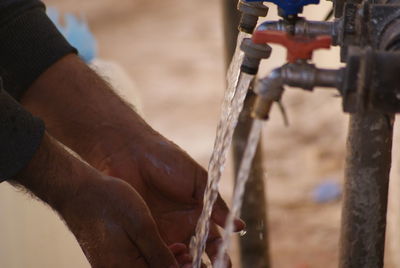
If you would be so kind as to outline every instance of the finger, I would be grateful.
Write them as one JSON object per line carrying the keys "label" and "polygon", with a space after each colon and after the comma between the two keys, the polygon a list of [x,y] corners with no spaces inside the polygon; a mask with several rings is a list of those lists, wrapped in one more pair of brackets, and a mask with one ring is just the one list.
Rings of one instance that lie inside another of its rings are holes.
{"label": "finger", "polygon": [[175,243],[171,245],[170,244],[169,249],[175,256],[183,254],[187,251],[187,246],[185,244],[181,243]]}
{"label": "finger", "polygon": [[191,255],[189,254],[188,249],[186,245],[181,243],[175,243],[171,245],[170,244],[169,248],[174,255],[177,261],[180,266],[188,264],[192,264],[191,263],[193,259]]}
{"label": "finger", "polygon": [[[163,241],[159,233],[155,222],[148,208],[142,198],[136,192],[133,188],[130,188],[131,192],[135,198],[135,202],[130,203],[124,211],[126,214],[126,221],[124,225],[124,229],[128,235],[132,243],[137,246],[140,252],[141,252],[149,266],[153,268],[178,268],[177,263],[172,253]],[[126,200],[130,200],[127,197]]]}
{"label": "finger", "polygon": [[[213,221],[218,225],[222,227],[224,227],[229,213],[229,209],[227,205],[220,195],[221,194],[219,194],[213,209],[212,218]],[[238,218],[237,217],[234,221],[234,232],[238,232],[244,229],[245,225],[244,221]]]}
{"label": "finger", "polygon": [[176,256],[177,260],[180,265],[189,264],[191,263],[193,259],[190,254],[182,254],[178,256]]}
{"label": "finger", "polygon": [[[210,229],[209,237],[207,243],[206,248],[206,252],[208,256],[212,263],[213,264],[215,263],[218,253],[220,247],[222,243],[222,239],[217,227],[214,223]],[[227,265],[226,267],[231,267],[231,262],[229,257],[225,252],[224,258]]]}
{"label": "finger", "polygon": [[154,221],[150,220],[145,224],[145,228],[136,238],[135,242],[141,252],[148,263],[149,267],[160,268],[164,268],[166,267],[171,268],[178,268],[178,265],[173,254],[162,240],[162,239],[156,228]]}

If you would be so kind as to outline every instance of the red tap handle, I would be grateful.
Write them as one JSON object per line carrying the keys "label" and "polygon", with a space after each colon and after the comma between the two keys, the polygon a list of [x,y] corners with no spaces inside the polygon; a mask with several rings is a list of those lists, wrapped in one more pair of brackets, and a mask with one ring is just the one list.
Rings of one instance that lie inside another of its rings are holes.
{"label": "red tap handle", "polygon": [[332,38],[326,35],[313,38],[301,36],[293,36],[283,32],[266,30],[264,31],[256,31],[253,35],[252,39],[254,43],[259,44],[272,43],[279,44],[287,48],[287,60],[292,63],[299,59],[308,60],[312,58],[313,51],[317,49],[329,49],[332,43]]}

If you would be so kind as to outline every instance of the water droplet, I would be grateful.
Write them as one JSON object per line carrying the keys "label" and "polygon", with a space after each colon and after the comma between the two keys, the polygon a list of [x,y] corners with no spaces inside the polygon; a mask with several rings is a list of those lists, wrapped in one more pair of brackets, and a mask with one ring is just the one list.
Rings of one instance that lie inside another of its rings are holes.
{"label": "water droplet", "polygon": [[240,237],[241,237],[245,236],[247,232],[246,230],[243,230],[239,233]]}

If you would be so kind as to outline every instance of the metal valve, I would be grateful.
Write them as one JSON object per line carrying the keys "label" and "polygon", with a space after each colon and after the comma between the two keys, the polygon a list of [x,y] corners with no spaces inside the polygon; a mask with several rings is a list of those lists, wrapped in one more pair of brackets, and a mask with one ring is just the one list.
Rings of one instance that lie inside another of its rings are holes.
{"label": "metal valve", "polygon": [[307,5],[314,4],[318,4],[321,2],[318,0],[243,0],[246,2],[270,2],[275,4],[279,7],[282,12],[282,16],[285,17],[296,15],[297,15],[303,12],[303,7]]}
{"label": "metal valve", "polygon": [[293,63],[299,60],[308,60],[312,59],[313,51],[319,49],[329,49],[332,43],[332,38],[329,36],[306,37],[302,36],[296,36],[290,35],[286,33],[275,31],[271,31],[268,30],[264,31],[256,31],[253,35],[252,39],[255,44],[263,44],[270,43],[279,44],[287,48],[287,58],[288,62]]}

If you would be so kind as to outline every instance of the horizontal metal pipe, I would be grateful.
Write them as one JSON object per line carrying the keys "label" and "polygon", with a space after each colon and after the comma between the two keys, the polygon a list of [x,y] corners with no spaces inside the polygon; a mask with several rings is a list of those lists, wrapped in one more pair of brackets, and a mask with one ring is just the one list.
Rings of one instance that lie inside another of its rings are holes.
{"label": "horizontal metal pipe", "polygon": [[326,69],[319,69],[315,67],[315,65],[304,63],[297,63],[293,64],[288,64],[274,70],[265,78],[259,80],[255,87],[254,92],[259,96],[256,102],[253,112],[253,116],[262,119],[268,119],[270,110],[273,103],[280,100],[284,90],[284,85],[299,87],[304,89],[311,90],[315,87],[331,87],[339,89],[341,88],[343,69],[332,70]]}
{"label": "horizontal metal pipe", "polygon": [[255,88],[255,92],[259,95],[272,100],[276,100],[282,92],[281,88],[285,85],[311,90],[315,87],[326,87],[341,88],[343,69],[322,69],[316,68],[314,64],[300,63],[296,63],[294,64],[289,64],[282,66],[284,67],[274,69],[268,76],[258,82]]}
{"label": "horizontal metal pipe", "polygon": [[282,72],[285,84],[295,87],[299,87],[305,89],[311,90],[315,87],[327,87],[340,88],[342,81],[342,74],[343,70],[341,69],[333,70],[335,69],[319,69],[314,66],[316,65],[308,64],[289,64],[285,66]]}
{"label": "horizontal metal pipe", "polygon": [[331,36],[335,34],[334,27],[335,22],[316,21],[312,21],[300,20],[296,22],[295,29],[295,34],[298,35],[316,36],[321,35],[327,35]]}
{"label": "horizontal metal pipe", "polygon": [[304,19],[301,19],[296,21],[294,25],[288,22],[283,20],[275,21],[268,21],[263,23],[257,27],[256,31],[265,31],[265,30],[286,32],[290,34],[299,35],[303,36],[314,37],[322,35],[327,35],[332,36],[333,39],[336,40],[338,35],[337,32],[337,27],[338,21],[330,22],[312,21],[308,21]]}
{"label": "horizontal metal pipe", "polygon": [[334,70],[330,69],[316,69],[315,80],[315,86],[322,87],[331,87],[339,89],[341,86],[343,69]]}

